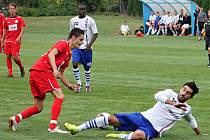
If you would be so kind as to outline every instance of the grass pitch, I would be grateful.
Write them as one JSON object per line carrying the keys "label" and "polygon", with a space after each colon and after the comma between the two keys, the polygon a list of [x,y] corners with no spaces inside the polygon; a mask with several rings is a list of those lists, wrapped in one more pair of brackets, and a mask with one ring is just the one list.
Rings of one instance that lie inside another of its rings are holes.
{"label": "grass pitch", "polygon": [[[63,91],[65,94],[65,100],[63,104],[63,109],[60,115],[59,124],[63,129],[63,123],[68,122],[79,124],[94,117],[98,112],[107,112],[111,113],[126,112],[143,111],[153,106],[155,102],[153,95],[158,91],[170,88],[178,92],[183,83],[190,80],[195,80],[199,87],[201,92],[188,103],[193,107],[193,114],[197,120],[202,132],[205,133],[210,133],[209,101],[210,95],[209,77],[210,71],[207,67],[207,55],[204,49],[204,41],[199,42],[193,37],[153,37],[153,36],[141,38],[120,36],[116,34],[125,18],[120,16],[104,16],[94,16],[99,30],[99,36],[94,46],[93,51],[92,82],[92,93],[88,94],[84,92],[80,94],[74,94],[63,86]],[[7,72],[4,54],[0,54],[1,63],[0,64],[0,125],[0,140],[70,140],[105,140],[105,134],[115,132],[111,129],[104,131],[97,129],[82,132],[74,136],[59,134],[51,134],[47,133],[50,117],[50,111],[53,98],[49,93],[47,96],[43,112],[28,119],[21,122],[18,129],[15,133],[8,131],[7,121],[9,117],[21,111],[34,103],[30,92],[30,88],[28,83],[29,75],[28,71],[32,64],[58,40],[66,38],[68,33],[68,24],[70,17],[38,17],[36,18],[24,18],[27,25],[23,39],[22,54],[22,60],[27,72],[25,78],[20,78],[20,74],[17,67],[13,62],[14,72],[14,78],[10,79],[6,78]],[[185,121],[180,121],[160,139],[165,140],[209,140],[210,136],[196,136]],[[129,17],[127,17],[128,24],[133,32],[142,24],[142,20]],[[70,81],[75,81],[70,67],[65,73]],[[82,73],[84,72],[81,66]],[[83,79],[84,82],[84,75],[82,75]]]}

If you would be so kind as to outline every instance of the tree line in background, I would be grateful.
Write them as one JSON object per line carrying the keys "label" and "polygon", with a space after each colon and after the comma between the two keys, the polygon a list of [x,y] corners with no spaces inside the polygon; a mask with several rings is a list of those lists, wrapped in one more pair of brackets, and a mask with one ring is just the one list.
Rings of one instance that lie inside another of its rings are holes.
{"label": "tree line in background", "polygon": [[[77,7],[78,3],[86,3],[88,12],[96,13],[101,14],[108,14],[106,15],[113,14],[122,14],[132,16],[142,16],[142,3],[138,0],[0,0],[0,3],[2,3],[1,7],[6,7],[8,3],[15,2],[18,6],[18,14],[22,16],[59,16],[76,15],[77,13]],[[204,8],[206,12],[210,7],[210,1],[208,0],[192,0],[195,2],[200,6]]]}

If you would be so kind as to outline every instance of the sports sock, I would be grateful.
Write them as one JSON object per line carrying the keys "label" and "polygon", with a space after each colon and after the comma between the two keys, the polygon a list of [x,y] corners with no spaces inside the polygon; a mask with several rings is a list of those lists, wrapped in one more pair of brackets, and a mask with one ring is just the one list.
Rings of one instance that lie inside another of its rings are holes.
{"label": "sports sock", "polygon": [[21,70],[23,67],[23,66],[20,59],[13,60],[15,61],[15,62],[19,67]]}
{"label": "sports sock", "polygon": [[149,35],[152,28],[150,26],[146,35]]}
{"label": "sports sock", "polygon": [[54,102],[51,109],[51,116],[50,127],[49,125],[50,129],[54,129],[57,125],[57,120],[61,110],[63,99],[57,98],[56,99],[55,97]]}
{"label": "sports sock", "polygon": [[13,73],[12,66],[12,62],[11,58],[7,58],[6,60],[7,62],[7,66],[9,75],[12,75]]}
{"label": "sports sock", "polygon": [[128,134],[119,134],[118,136],[119,138],[131,140],[132,138],[133,132],[132,132]]}
{"label": "sports sock", "polygon": [[80,84],[81,85],[80,72],[79,67],[75,69],[74,67],[73,70],[74,76],[77,82],[77,84]]}
{"label": "sports sock", "polygon": [[99,116],[101,117],[97,117],[84,123],[79,126],[78,127],[79,131],[86,130],[86,129],[99,128],[103,126],[109,125],[108,124],[108,116]]}
{"label": "sports sock", "polygon": [[164,29],[163,28],[162,30],[163,36],[165,33]]}
{"label": "sports sock", "polygon": [[210,54],[208,54],[209,63],[210,65]]}
{"label": "sports sock", "polygon": [[40,112],[37,106],[35,105],[33,106],[32,106],[26,109],[19,114],[15,116],[15,119],[18,124],[22,119],[25,119],[31,116]]}
{"label": "sports sock", "polygon": [[90,70],[89,71],[85,71],[85,76],[86,82],[86,86],[90,86],[91,73]]}

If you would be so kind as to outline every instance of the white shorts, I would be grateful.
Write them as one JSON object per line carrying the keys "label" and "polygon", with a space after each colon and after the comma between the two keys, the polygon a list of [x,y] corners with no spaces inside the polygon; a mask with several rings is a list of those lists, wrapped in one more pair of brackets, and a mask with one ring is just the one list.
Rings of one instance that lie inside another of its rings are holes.
{"label": "white shorts", "polygon": [[188,24],[184,24],[182,27],[186,29],[189,29],[190,27],[190,25]]}

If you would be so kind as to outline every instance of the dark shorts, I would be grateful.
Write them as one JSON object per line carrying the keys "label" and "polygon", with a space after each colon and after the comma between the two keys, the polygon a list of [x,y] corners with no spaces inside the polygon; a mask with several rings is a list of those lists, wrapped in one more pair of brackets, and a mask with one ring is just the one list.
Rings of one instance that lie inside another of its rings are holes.
{"label": "dark shorts", "polygon": [[120,131],[134,131],[139,130],[144,131],[145,135],[147,139],[151,139],[157,137],[159,134],[153,127],[151,123],[140,113],[133,113],[127,114],[129,113],[124,113],[122,114],[114,114],[117,118],[120,124],[121,125],[117,128],[115,128],[115,130]]}
{"label": "dark shorts", "polygon": [[206,37],[205,39],[206,43],[205,48],[207,51],[209,47],[210,49],[210,37]]}
{"label": "dark shorts", "polygon": [[73,63],[78,62],[76,63],[84,64],[82,65],[86,68],[90,68],[92,64],[92,50],[90,49],[91,50],[79,49],[74,49],[76,48],[72,49],[72,61]]}

